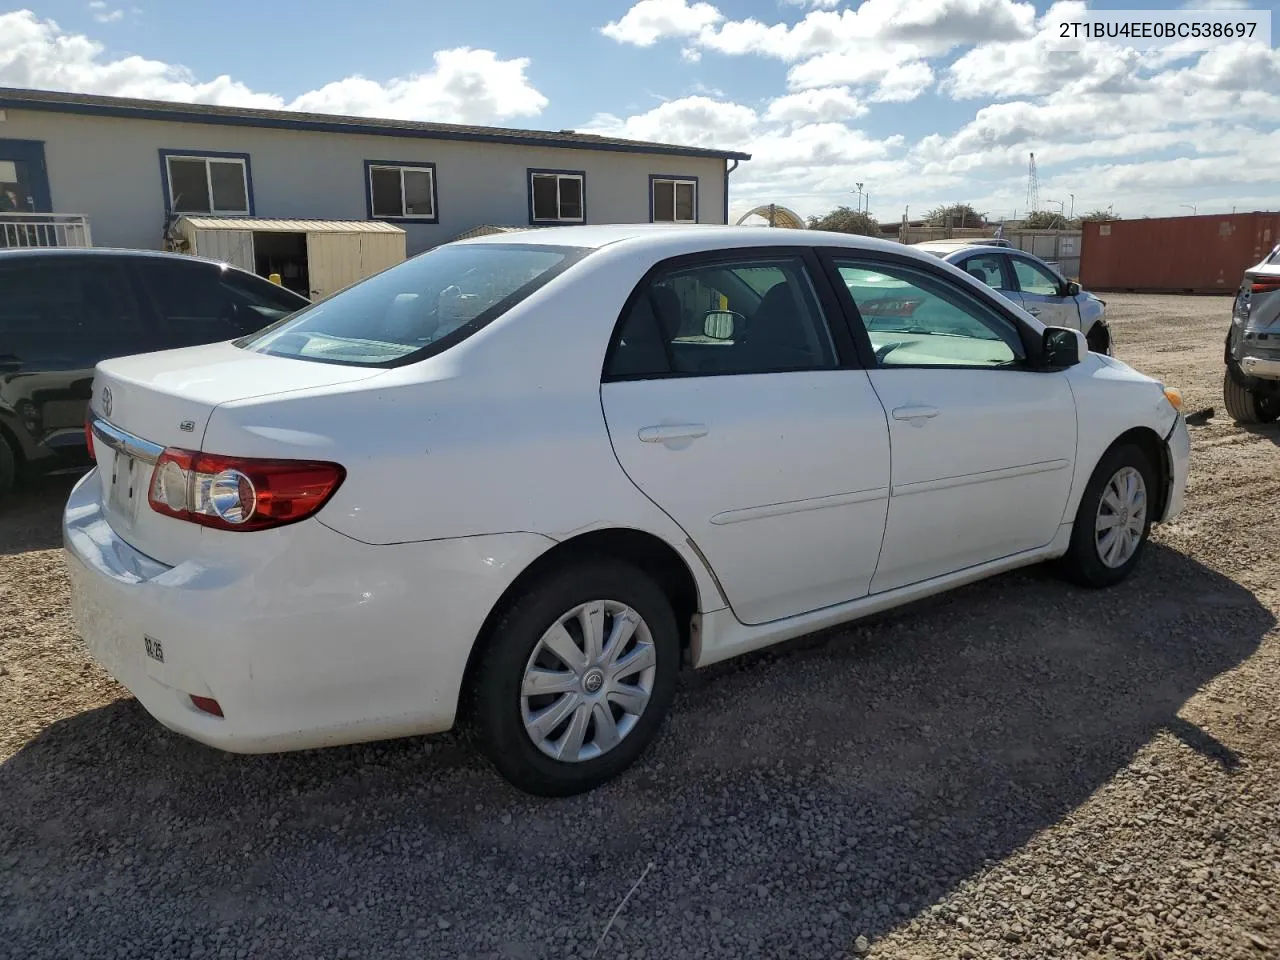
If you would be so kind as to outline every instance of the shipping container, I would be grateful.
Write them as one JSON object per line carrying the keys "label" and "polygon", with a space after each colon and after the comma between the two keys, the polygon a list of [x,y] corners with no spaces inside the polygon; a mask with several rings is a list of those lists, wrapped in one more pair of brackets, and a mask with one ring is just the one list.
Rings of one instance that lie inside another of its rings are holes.
{"label": "shipping container", "polygon": [[1079,281],[1088,291],[1172,292],[1177,293],[1236,293],[1244,271],[1264,258],[1280,239],[1280,213],[1258,212],[1238,214],[1085,222]]}
{"label": "shipping container", "polygon": [[177,221],[169,248],[196,255],[222,260],[265,277],[278,276],[281,284],[315,301],[323,298],[353,283],[403,261],[406,257],[406,234],[400,227],[379,221],[279,220],[241,217],[231,218],[184,216]]}

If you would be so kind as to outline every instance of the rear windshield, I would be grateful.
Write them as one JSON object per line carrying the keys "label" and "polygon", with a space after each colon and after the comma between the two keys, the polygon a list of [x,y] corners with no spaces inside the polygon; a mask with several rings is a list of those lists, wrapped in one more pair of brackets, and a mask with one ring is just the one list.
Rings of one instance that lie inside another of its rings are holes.
{"label": "rear windshield", "polygon": [[282,357],[351,365],[388,367],[414,362],[454,346],[499,316],[590,252],[584,248],[521,244],[463,244],[438,247],[352,286],[236,343],[246,350]]}

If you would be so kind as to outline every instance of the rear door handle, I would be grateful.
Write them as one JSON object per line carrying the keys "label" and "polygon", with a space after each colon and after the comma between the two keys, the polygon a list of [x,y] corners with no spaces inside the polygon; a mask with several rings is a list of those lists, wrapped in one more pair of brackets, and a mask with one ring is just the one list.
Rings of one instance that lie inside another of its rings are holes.
{"label": "rear door handle", "polygon": [[650,443],[699,438],[708,434],[708,428],[703,424],[673,424],[671,425],[656,425],[641,428],[638,432],[638,438],[643,442]]}
{"label": "rear door handle", "polygon": [[939,416],[939,410],[935,407],[923,405],[905,406],[893,409],[892,414],[895,420],[917,422]]}

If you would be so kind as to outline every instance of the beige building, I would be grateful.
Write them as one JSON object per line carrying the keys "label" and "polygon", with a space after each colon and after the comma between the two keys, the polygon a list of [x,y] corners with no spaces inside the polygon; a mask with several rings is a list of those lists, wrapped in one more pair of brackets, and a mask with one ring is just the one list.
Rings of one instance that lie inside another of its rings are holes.
{"label": "beige building", "polygon": [[625,140],[568,131],[549,132],[307,114],[0,88],[0,213],[76,214],[86,216],[94,245],[162,249],[181,215],[289,220],[377,220],[402,227],[410,255],[483,225],[512,226],[631,222],[726,223],[729,174],[748,154]]}

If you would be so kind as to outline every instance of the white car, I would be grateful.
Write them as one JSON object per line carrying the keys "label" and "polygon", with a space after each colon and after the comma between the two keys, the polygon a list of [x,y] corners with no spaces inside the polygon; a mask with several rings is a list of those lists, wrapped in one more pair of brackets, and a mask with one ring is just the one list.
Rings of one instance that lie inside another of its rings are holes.
{"label": "white car", "polygon": [[92,653],[165,726],[228,752],[270,752],[440,731],[473,717],[495,766],[521,789],[556,796],[588,789],[621,772],[645,749],[667,712],[682,662],[698,667],[1024,565],[1057,558],[1074,579],[1096,587],[1121,581],[1139,560],[1151,524],[1175,517],[1182,506],[1190,443],[1176,392],[1110,358],[1089,353],[1080,332],[1046,327],[952,265],[893,242],[809,231],[714,227],[580,226],[463,240],[415,257],[240,341],[105,361],[96,369],[90,417],[98,467],[73,489],[63,519],[77,621]]}
{"label": "white car", "polygon": [[1111,355],[1113,346],[1111,332],[1105,317],[1106,302],[1082,289],[1079,283],[1066,279],[1052,265],[1025,251],[1012,248],[1007,240],[966,239],[917,242],[913,247],[945,259],[994,289],[1048,325],[1078,329],[1085,334],[1091,351]]}

